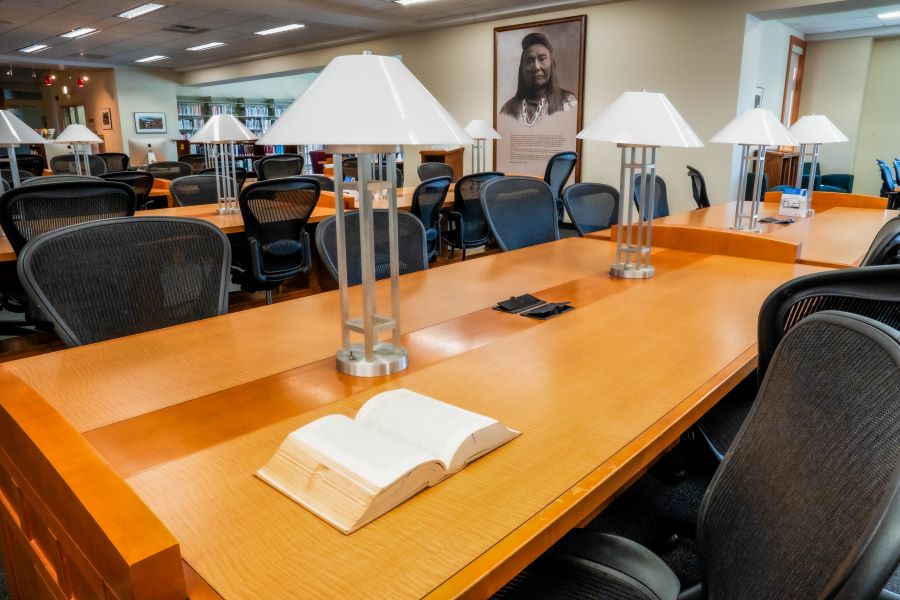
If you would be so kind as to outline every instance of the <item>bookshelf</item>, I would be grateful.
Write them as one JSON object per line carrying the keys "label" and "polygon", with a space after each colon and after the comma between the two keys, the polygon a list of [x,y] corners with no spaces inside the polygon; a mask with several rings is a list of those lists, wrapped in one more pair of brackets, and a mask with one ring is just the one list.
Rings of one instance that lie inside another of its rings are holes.
{"label": "bookshelf", "polygon": [[[262,136],[275,121],[281,116],[291,103],[292,99],[198,97],[177,96],[178,139],[174,140],[177,144],[179,156],[190,153],[202,153],[201,145],[191,144],[187,141],[205,122],[207,118],[217,114],[232,114],[258,136]],[[271,150],[277,147],[254,147],[252,144],[244,144],[238,150],[241,156],[258,157],[274,153],[295,152],[297,147],[278,147],[276,152]]]}

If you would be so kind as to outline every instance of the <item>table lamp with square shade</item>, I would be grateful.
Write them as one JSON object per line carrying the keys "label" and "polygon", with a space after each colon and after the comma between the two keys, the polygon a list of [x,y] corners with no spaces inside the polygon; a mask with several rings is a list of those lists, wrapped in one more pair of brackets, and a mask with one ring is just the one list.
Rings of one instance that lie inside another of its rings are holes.
{"label": "table lamp with square shade", "polygon": [[6,147],[8,151],[10,168],[13,187],[17,187],[21,184],[15,151],[20,144],[44,144],[48,141],[39,135],[13,113],[7,110],[0,110],[0,147]]}
{"label": "table lamp with square shade", "polygon": [[[687,148],[704,147],[702,142],[664,94],[642,91],[638,92],[626,92],[615,101],[599,116],[577,135],[578,139],[612,142],[621,148],[620,193],[616,258],[610,271],[612,275],[624,278],[648,278],[653,276],[654,269],[650,261],[656,185],[656,158],[658,148],[665,146]],[[636,177],[641,180],[637,224],[646,221],[646,227],[635,227],[634,203],[628,200],[634,196]]]}
{"label": "table lamp with square shade", "polygon": [[218,203],[217,214],[238,213],[237,201],[240,190],[237,184],[235,143],[256,140],[257,136],[231,114],[218,114],[213,116],[190,138],[190,143],[204,145],[207,163],[212,160],[214,164]]}
{"label": "table lamp with square shade", "polygon": [[[818,163],[820,145],[827,143],[839,143],[849,141],[846,135],[841,132],[826,115],[807,115],[802,117],[789,128],[789,132],[800,146],[800,158],[798,166],[795,187],[801,189],[804,163],[808,154],[810,159],[810,175],[808,181],[808,195],[811,200],[815,185],[815,175]],[[807,152],[810,145],[812,150]]]}
{"label": "table lamp with square shade", "polygon": [[[760,108],[755,108],[746,111],[737,117],[711,138],[709,142],[737,144],[741,146],[740,172],[734,221],[731,229],[759,232],[760,195],[766,191],[761,189],[766,150],[767,146],[797,146],[796,141],[780,121],[770,111]],[[751,208],[749,215],[744,213],[744,200],[747,196],[747,188],[750,184],[747,178],[753,160],[756,162],[752,187]],[[757,157],[752,157],[755,148]]]}
{"label": "table lamp with square shade", "polygon": [[[336,354],[337,370],[355,376],[380,376],[403,370],[407,365],[407,352],[400,344],[398,224],[396,190],[396,152],[401,145],[461,145],[473,142],[466,132],[402,63],[398,58],[366,54],[341,56],[332,60],[313,83],[268,130],[257,143],[267,145],[295,145],[322,144],[333,157],[335,173],[335,197],[341,199],[345,189],[358,189],[360,211],[359,222],[362,316],[350,319],[344,202],[335,201],[338,272],[343,346]],[[373,191],[388,192],[388,259],[390,270],[390,315],[380,315],[376,309],[376,278]],[[342,168],[343,155],[357,154],[358,182],[344,183]],[[387,181],[375,181],[372,176],[375,165],[381,166],[380,154],[385,154]],[[363,335],[363,343],[351,343],[352,334]],[[390,333],[390,340],[380,341],[381,333]]]}
{"label": "table lamp with square shade", "polygon": [[[67,144],[72,146],[75,159],[76,173],[79,175],[91,175],[89,161],[88,157],[89,153],[89,145],[95,143],[104,143],[102,139],[84,125],[78,124],[69,124],[53,141],[53,143],[62,144]],[[82,170],[81,163],[82,159],[84,162],[84,169]]]}
{"label": "table lamp with square shade", "polygon": [[485,140],[490,139],[500,139],[501,137],[485,120],[476,119],[469,122],[465,129],[466,133],[473,139],[471,163],[472,167],[472,173],[484,172],[486,168]]}

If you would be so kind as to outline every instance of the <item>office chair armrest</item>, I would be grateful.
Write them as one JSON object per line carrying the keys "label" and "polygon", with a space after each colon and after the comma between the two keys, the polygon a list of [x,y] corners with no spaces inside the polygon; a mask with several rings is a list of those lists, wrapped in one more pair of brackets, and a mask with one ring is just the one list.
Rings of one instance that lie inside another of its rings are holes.
{"label": "office chair armrest", "polygon": [[455,239],[454,245],[458,247],[462,247],[463,239],[463,231],[464,223],[462,214],[456,211],[450,210],[442,215],[448,220],[449,224],[455,227],[455,229],[448,229],[445,239],[449,241],[451,234]]}
{"label": "office chair armrest", "polygon": [[302,234],[303,258],[303,267],[302,265],[303,272],[308,273],[312,266],[310,237],[308,232],[304,227]]}
{"label": "office chair armrest", "polygon": [[821,185],[826,186],[832,186],[838,188],[840,188],[848,193],[852,192],[854,180],[854,174],[829,174],[821,176]]}

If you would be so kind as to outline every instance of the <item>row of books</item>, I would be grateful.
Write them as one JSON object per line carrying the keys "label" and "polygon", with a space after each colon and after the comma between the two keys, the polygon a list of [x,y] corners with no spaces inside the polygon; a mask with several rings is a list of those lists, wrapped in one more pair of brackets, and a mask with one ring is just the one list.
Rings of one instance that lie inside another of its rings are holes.
{"label": "row of books", "polygon": [[245,120],[245,124],[248,129],[258,132],[267,130],[272,124],[275,120],[268,118],[263,119],[253,118],[249,118]]}
{"label": "row of books", "polygon": [[178,115],[191,115],[202,116],[202,104],[178,104]]}
{"label": "row of books", "polygon": [[204,118],[182,118],[178,120],[179,126],[179,130],[195,130],[200,128],[204,123]]}
{"label": "row of books", "polygon": [[249,117],[269,117],[269,109],[268,105],[246,105],[245,110],[245,115]]}
{"label": "row of books", "polygon": [[211,104],[210,107],[210,111],[212,115],[225,114],[234,114],[234,106],[229,104]]}

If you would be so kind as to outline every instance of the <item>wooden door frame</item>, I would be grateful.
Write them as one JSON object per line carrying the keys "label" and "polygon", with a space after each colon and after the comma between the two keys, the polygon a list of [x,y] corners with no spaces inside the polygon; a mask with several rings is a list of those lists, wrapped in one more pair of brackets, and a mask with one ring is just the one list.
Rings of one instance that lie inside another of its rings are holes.
{"label": "wooden door frame", "polygon": [[791,65],[792,49],[796,46],[802,48],[803,52],[799,55],[797,81],[795,89],[796,102],[792,105],[791,109],[790,122],[785,126],[789,126],[796,122],[799,116],[799,101],[802,87],[807,45],[806,41],[798,37],[792,35],[790,38],[783,95],[781,118],[783,124],[785,121],[785,112],[787,108],[788,90],[788,85],[791,75]]}

